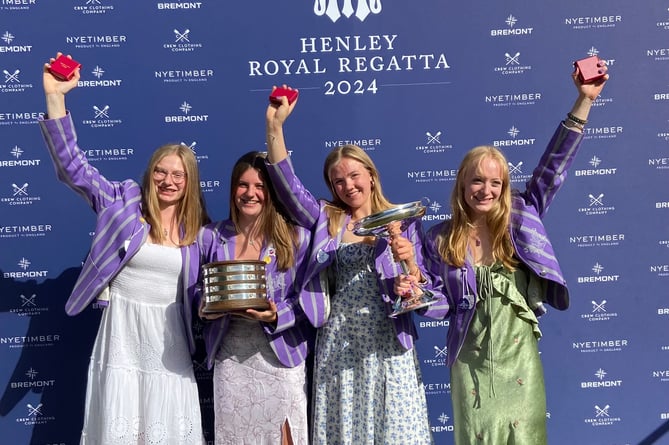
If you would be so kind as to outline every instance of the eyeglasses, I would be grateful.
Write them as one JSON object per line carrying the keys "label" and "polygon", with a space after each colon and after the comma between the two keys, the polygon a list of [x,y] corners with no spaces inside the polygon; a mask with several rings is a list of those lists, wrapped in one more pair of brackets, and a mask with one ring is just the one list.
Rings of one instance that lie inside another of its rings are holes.
{"label": "eyeglasses", "polygon": [[169,175],[171,176],[172,180],[175,184],[179,184],[185,181],[186,177],[186,173],[181,171],[177,171],[169,172],[161,168],[156,167],[153,171],[153,179],[156,180],[161,181],[165,179]]}

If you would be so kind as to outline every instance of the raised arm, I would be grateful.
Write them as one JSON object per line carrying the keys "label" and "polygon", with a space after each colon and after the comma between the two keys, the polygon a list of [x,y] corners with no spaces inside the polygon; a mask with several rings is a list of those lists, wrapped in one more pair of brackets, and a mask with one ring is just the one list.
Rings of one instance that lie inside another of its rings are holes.
{"label": "raised arm", "polygon": [[[523,194],[526,201],[536,208],[539,215],[543,217],[554,197],[564,183],[568,170],[573,162],[582,142],[582,134],[588,118],[593,102],[597,99],[609,77],[608,73],[601,79],[593,83],[583,84],[579,77],[579,71],[576,66],[571,75],[574,84],[577,90],[577,97],[571,109],[554,134],[526,186],[526,190]],[[600,63],[602,71],[607,72],[606,63],[602,59]]]}
{"label": "raised arm", "polygon": [[[283,124],[296,106],[297,99],[290,105],[286,97],[281,97],[281,104],[271,103],[267,106],[266,117],[266,138],[268,154],[268,172],[279,199],[294,222],[301,226],[311,230],[315,228],[320,215],[320,203],[306,188],[294,171],[286,146],[283,129]],[[287,90],[292,88],[284,86]]]}
{"label": "raised arm", "polygon": [[65,96],[68,92],[76,87],[80,78],[80,71],[78,67],[75,71],[73,77],[70,81],[57,80],[49,71],[50,66],[62,53],[58,52],[55,58],[51,58],[49,63],[46,63],[43,67],[43,85],[45,94],[47,115],[49,119],[57,119],[66,116]]}
{"label": "raised arm", "polygon": [[[118,195],[123,194],[126,187],[136,187],[133,181],[115,182],[109,181],[102,176],[96,168],[89,164],[84,152],[79,148],[74,123],[67,111],[65,103],[65,95],[70,91],[75,88],[80,77],[79,69],[75,70],[73,78],[68,81],[58,80],[49,71],[50,64],[54,62],[55,58],[51,58],[49,63],[43,65],[43,85],[46,99],[47,115],[38,122],[56,171],[58,179],[83,197],[96,213],[103,208],[114,202]],[[57,57],[62,54],[58,52]]]}
{"label": "raised arm", "polygon": [[[592,83],[582,83],[579,77],[579,69],[575,66],[574,70],[571,75],[573,82],[576,87],[578,92],[578,96],[571,109],[565,122],[566,126],[577,131],[582,132],[587,120],[593,103],[601,93],[607,80],[609,79],[608,73],[602,78]],[[600,60],[598,66],[605,74],[608,69],[604,60]]]}
{"label": "raised arm", "polygon": [[[282,161],[288,157],[288,154],[284,137],[283,128],[283,124],[296,106],[297,99],[290,105],[286,97],[281,97],[281,104],[276,104],[272,103],[267,107],[266,116],[266,140],[268,152],[268,159],[270,163],[275,164]],[[291,91],[292,88],[283,86]],[[274,86],[273,91],[277,88]]]}

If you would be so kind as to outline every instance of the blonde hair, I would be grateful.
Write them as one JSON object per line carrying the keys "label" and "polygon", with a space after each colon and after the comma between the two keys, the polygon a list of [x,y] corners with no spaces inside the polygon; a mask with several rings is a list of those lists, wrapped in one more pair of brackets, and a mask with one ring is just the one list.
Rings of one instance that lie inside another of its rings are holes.
{"label": "blonde hair", "polygon": [[272,244],[276,250],[277,266],[279,270],[286,270],[295,264],[295,251],[298,241],[298,237],[295,226],[290,223],[270,181],[265,162],[265,154],[255,151],[251,151],[240,157],[233,167],[230,185],[230,200],[229,204],[230,214],[229,218],[233,221],[237,233],[240,233],[239,222],[239,210],[236,205],[235,199],[236,191],[241,177],[248,169],[255,169],[265,185],[265,202],[259,215],[258,230],[263,236],[267,242]]}
{"label": "blonde hair", "polygon": [[199,228],[210,221],[206,209],[201,189],[197,161],[191,149],[183,144],[166,144],[155,150],[144,173],[142,183],[142,210],[143,216],[150,225],[150,236],[154,239],[162,239],[163,228],[161,221],[157,188],[153,178],[153,172],[159,162],[168,155],[177,155],[182,161],[186,178],[184,193],[177,205],[176,218],[177,226],[181,228],[179,232],[179,245],[183,246],[191,244],[195,241]]}
{"label": "blonde hair", "polygon": [[469,231],[473,226],[471,210],[465,200],[466,178],[470,177],[472,173],[480,170],[482,162],[489,159],[497,163],[501,172],[502,186],[499,198],[494,206],[486,216],[486,223],[490,234],[493,257],[498,260],[509,270],[513,271],[518,263],[514,256],[515,251],[512,244],[509,229],[511,209],[511,194],[509,170],[507,160],[501,151],[491,146],[478,146],[471,149],[464,157],[459,168],[451,197],[452,220],[437,237],[437,249],[444,261],[453,266],[460,267],[464,265],[466,256]]}
{"label": "blonde hair", "polygon": [[350,209],[338,196],[330,176],[333,168],[344,158],[351,159],[361,163],[370,174],[372,183],[371,192],[371,211],[374,213],[393,207],[392,203],[383,195],[379,173],[374,163],[367,153],[358,146],[349,144],[334,148],[328,155],[325,160],[323,170],[323,177],[332,195],[332,199],[326,208],[328,216],[328,230],[331,237],[336,237],[337,233],[341,230],[345,216]]}

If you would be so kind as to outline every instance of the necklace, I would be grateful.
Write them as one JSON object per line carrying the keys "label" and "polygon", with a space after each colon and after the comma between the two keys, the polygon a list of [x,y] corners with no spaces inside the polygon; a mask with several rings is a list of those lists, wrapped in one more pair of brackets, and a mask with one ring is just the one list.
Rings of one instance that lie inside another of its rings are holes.
{"label": "necklace", "polygon": [[356,226],[360,220],[364,219],[366,217],[362,217],[355,219],[356,220],[350,219],[349,221],[346,225],[346,229],[351,232],[353,232],[356,227]]}
{"label": "necklace", "polygon": [[260,251],[260,247],[262,244],[262,239],[258,240],[254,240],[249,238],[248,241],[248,245],[252,247],[254,250],[259,251]]}
{"label": "necklace", "polygon": [[163,235],[163,239],[171,239],[173,226],[171,224],[169,228],[163,227],[162,233]]}
{"label": "necklace", "polygon": [[162,239],[160,244],[170,246],[174,246],[179,244],[173,240],[172,237],[172,226],[171,226],[168,228],[163,227],[162,232]]}
{"label": "necklace", "polygon": [[474,242],[475,246],[480,247],[481,245],[481,238],[478,236],[471,233],[469,233],[469,238]]}
{"label": "necklace", "polygon": [[483,226],[470,224],[470,226],[469,235],[470,239],[474,241],[475,246],[480,247],[481,245],[481,239],[478,235],[479,229],[480,231]]}
{"label": "necklace", "polygon": [[257,250],[258,250],[260,245],[262,245],[262,238],[258,239],[257,238],[255,239],[251,237],[248,235],[243,235],[246,240],[247,244]]}

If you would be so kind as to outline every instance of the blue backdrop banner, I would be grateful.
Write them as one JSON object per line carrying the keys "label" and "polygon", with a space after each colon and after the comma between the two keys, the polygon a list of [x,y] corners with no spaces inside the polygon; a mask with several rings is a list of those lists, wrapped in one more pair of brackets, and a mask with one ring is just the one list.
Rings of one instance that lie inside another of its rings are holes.
{"label": "blue backdrop banner", "polygon": [[[82,423],[87,364],[102,310],[94,305],[75,317],[65,316],[64,305],[92,240],[95,218],[84,202],[58,181],[35,121],[46,111],[41,81],[42,66],[60,50],[82,63],[81,82],[66,100],[88,159],[110,179],[139,178],[153,150],[168,141],[187,144],[197,155],[209,213],[217,220],[228,216],[229,178],[233,162],[247,150],[264,150],[264,114],[271,86],[287,84],[300,90],[299,104],[285,128],[296,171],[316,196],[327,197],[320,170],[327,151],[344,143],[355,143],[367,151],[380,169],[384,190],[394,203],[426,200],[425,228],[450,217],[449,198],[462,154],[475,145],[494,144],[507,155],[514,185],[523,188],[559,120],[564,119],[576,95],[570,76],[573,60],[596,54],[607,61],[612,77],[591,112],[582,149],[545,222],[571,291],[571,307],[563,313],[552,309],[541,320],[541,355],[546,375],[548,432],[550,444],[634,445],[669,421],[669,102],[669,0],[588,2],[573,0],[556,2],[516,1],[370,0],[240,1],[0,0],[0,355],[0,442],[10,444],[77,444]],[[453,424],[445,338],[449,323],[415,316],[420,335],[417,347],[436,445],[453,444]],[[194,359],[208,441],[213,444],[211,378],[201,355]]]}

